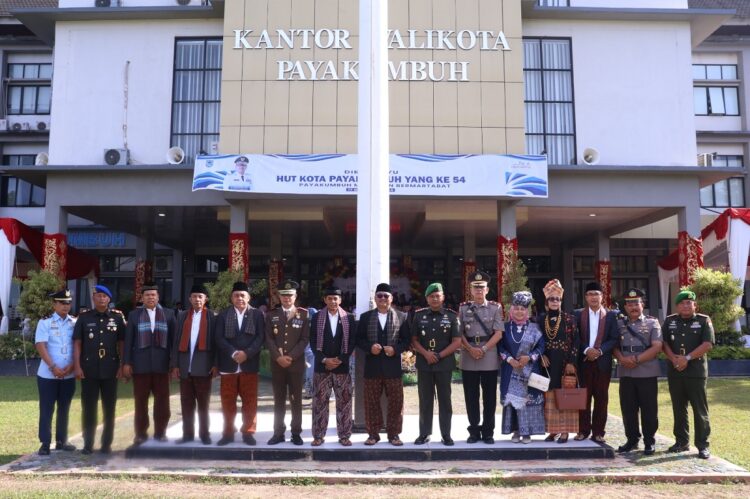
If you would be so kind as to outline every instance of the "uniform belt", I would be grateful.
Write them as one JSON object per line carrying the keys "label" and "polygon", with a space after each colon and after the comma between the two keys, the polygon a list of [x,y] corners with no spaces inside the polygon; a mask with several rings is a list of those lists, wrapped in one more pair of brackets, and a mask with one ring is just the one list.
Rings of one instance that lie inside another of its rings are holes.
{"label": "uniform belt", "polygon": [[467,340],[470,344],[474,344],[478,345],[490,339],[490,336],[475,336],[471,337],[469,336],[465,336]]}
{"label": "uniform belt", "polygon": [[622,352],[633,353],[640,353],[645,351],[645,347],[641,345],[637,345],[639,346],[622,346],[621,349]]}

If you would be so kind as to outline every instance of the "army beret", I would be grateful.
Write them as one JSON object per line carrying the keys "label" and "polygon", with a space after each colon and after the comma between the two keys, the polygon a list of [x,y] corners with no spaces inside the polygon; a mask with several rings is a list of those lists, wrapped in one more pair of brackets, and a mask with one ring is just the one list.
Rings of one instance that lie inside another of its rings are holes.
{"label": "army beret", "polygon": [[281,284],[277,292],[281,295],[291,295],[296,293],[300,286],[296,281],[291,280],[287,280]]}
{"label": "army beret", "polygon": [[433,293],[438,292],[443,292],[443,287],[441,283],[432,283],[426,288],[425,293],[425,297],[426,297]]}
{"label": "army beret", "polygon": [[106,295],[111,299],[113,298],[111,291],[105,286],[103,285],[96,285],[94,289],[94,294],[98,293],[102,293]]}
{"label": "army beret", "polygon": [[679,304],[681,301],[686,300],[690,300],[695,301],[696,297],[695,293],[689,290],[683,290],[679,293],[678,293],[675,299],[675,304]]}

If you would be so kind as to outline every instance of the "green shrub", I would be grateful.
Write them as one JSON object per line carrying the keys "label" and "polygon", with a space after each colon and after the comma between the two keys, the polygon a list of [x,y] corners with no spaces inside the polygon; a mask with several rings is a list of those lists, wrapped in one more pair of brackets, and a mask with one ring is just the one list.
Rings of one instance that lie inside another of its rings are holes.
{"label": "green shrub", "polygon": [[32,332],[35,332],[38,321],[43,318],[52,314],[53,311],[52,302],[48,295],[61,289],[64,285],[63,281],[53,273],[45,270],[35,271],[30,269],[27,279],[20,282],[22,288],[17,309],[22,317],[27,317],[31,320],[30,327]]}
{"label": "green shrub", "polygon": [[[7,334],[0,336],[0,360],[17,360],[27,358],[38,358],[39,356],[32,339],[24,339],[21,333],[15,332],[11,332]],[[24,349],[26,354],[24,358]]]}
{"label": "green shrub", "polygon": [[712,360],[750,360],[750,348],[735,346],[715,346],[708,352],[707,357]]}
{"label": "green shrub", "polygon": [[241,272],[235,272],[228,270],[219,273],[215,282],[205,284],[208,292],[209,301],[208,306],[213,310],[218,311],[223,310],[231,305],[231,294],[234,283],[243,280],[243,276]]}
{"label": "green shrub", "polygon": [[739,334],[732,334],[735,330],[735,322],[744,315],[744,311],[740,306],[735,304],[734,300],[743,294],[743,290],[739,280],[734,278],[730,273],[706,268],[698,268],[693,274],[694,283],[688,288],[695,293],[699,312],[707,315],[711,318],[717,338],[718,344],[740,345]]}
{"label": "green shrub", "polygon": [[521,291],[529,291],[528,284],[528,280],[526,274],[527,269],[523,261],[516,255],[514,255],[509,265],[509,272],[503,277],[502,296],[501,301],[505,315],[508,316],[513,293]]}

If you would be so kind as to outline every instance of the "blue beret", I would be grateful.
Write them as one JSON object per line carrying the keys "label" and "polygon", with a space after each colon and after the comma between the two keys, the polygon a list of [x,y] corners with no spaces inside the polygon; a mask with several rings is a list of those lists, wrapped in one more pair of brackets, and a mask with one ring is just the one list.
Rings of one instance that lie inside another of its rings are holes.
{"label": "blue beret", "polygon": [[102,285],[96,285],[95,288],[94,293],[102,293],[106,295],[112,300],[113,296],[111,292],[106,286]]}

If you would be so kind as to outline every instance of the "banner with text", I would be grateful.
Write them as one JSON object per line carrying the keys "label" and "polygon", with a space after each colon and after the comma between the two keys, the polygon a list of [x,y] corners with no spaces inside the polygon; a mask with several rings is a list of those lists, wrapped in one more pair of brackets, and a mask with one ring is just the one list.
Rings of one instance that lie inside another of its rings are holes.
{"label": "banner with text", "polygon": [[[547,161],[545,156],[507,155],[390,155],[389,189],[392,195],[437,196],[479,196],[548,197]],[[356,195],[358,180],[358,155],[319,154],[315,155],[236,155],[198,156],[195,161],[193,191],[207,189],[237,192],[324,195]]]}

